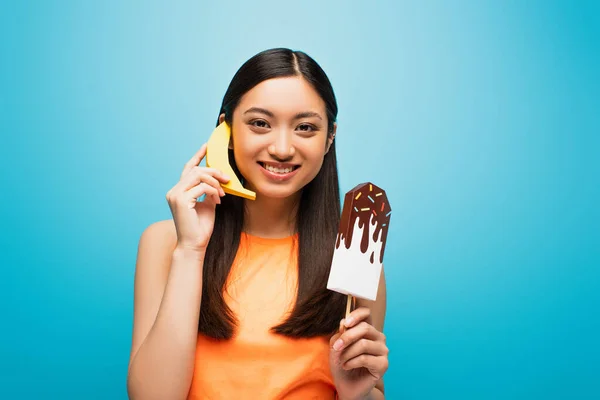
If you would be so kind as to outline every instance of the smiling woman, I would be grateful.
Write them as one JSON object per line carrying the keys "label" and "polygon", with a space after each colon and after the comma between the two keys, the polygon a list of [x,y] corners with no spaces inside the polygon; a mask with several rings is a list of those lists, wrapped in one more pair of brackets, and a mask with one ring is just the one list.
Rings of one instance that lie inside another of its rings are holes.
{"label": "smiling woman", "polygon": [[[252,399],[361,398],[368,395],[382,395],[382,376],[387,368],[387,348],[381,333],[385,308],[385,282],[382,278],[381,302],[358,308],[347,321],[343,337],[338,333],[346,302],[345,296],[326,289],[340,217],[340,198],[335,146],[337,104],[331,84],[321,67],[305,53],[286,49],[271,49],[253,56],[237,71],[225,94],[216,125],[226,122],[231,128],[229,154],[232,170],[246,187],[256,193],[256,200],[226,195],[220,185],[230,179],[217,170],[198,166],[207,151],[204,145],[185,166],[180,181],[166,194],[174,219],[150,225],[140,240],[135,282],[134,328],[128,385],[130,398]],[[186,206],[201,195],[207,196],[192,209]]]}

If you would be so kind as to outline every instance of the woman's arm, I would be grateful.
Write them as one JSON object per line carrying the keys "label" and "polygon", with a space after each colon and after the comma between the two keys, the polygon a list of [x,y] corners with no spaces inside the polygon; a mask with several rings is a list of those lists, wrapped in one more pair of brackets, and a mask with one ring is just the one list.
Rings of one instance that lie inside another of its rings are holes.
{"label": "woman's arm", "polygon": [[127,382],[127,388],[130,399],[134,400],[165,399],[186,399],[193,376],[202,288],[202,277],[204,254],[195,251],[176,248],[177,241],[173,220],[158,222],[149,226],[140,237],[136,266],[134,292],[134,319],[132,345]]}

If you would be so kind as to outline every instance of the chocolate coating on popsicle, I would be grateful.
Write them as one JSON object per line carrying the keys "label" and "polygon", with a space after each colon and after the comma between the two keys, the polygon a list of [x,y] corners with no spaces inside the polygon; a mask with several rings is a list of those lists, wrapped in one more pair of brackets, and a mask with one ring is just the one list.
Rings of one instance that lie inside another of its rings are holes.
{"label": "chocolate coating on popsicle", "polygon": [[[359,222],[358,226],[363,230],[360,246],[361,253],[367,253],[369,246],[369,240],[382,242],[381,249],[379,256],[379,262],[382,264],[391,214],[391,207],[388,201],[385,191],[369,182],[358,185],[350,191],[346,193],[336,242],[336,250],[340,246],[342,239],[346,248],[349,249],[351,245],[358,246],[352,242],[354,228],[357,218]],[[371,263],[375,262],[373,253],[370,258]],[[369,237],[371,229],[373,229],[372,238]]]}

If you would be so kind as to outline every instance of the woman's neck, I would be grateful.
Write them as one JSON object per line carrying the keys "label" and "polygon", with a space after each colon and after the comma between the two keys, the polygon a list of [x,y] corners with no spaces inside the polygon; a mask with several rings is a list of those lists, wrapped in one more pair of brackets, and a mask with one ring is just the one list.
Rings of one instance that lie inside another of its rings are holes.
{"label": "woman's neck", "polygon": [[300,197],[299,193],[284,199],[276,198],[266,198],[257,194],[256,200],[244,200],[245,204],[244,226],[243,230],[250,235],[266,238],[281,238],[290,236],[296,233],[296,218]]}

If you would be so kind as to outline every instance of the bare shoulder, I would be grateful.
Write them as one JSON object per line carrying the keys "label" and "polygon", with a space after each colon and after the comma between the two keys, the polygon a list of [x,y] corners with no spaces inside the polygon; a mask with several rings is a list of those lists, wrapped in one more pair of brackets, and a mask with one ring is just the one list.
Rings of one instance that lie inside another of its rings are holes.
{"label": "bare shoulder", "polygon": [[140,274],[140,270],[144,270],[151,269],[156,270],[157,268],[162,270],[163,274],[167,273],[170,266],[171,257],[176,246],[176,242],[177,238],[175,225],[172,219],[168,220],[163,220],[152,223],[142,233],[139,241],[136,265],[136,276]]}
{"label": "bare shoulder", "polygon": [[138,281],[143,280],[142,285],[148,280],[144,278],[150,277],[153,280],[161,280],[165,282],[169,271],[173,252],[176,246],[177,238],[175,225],[172,219],[155,222],[146,227],[142,233],[139,241],[136,265],[136,290],[141,289]]}
{"label": "bare shoulder", "polygon": [[176,243],[176,230],[174,222],[172,219],[168,219],[155,222],[149,225],[143,232],[140,241],[142,240],[155,242],[157,242],[153,244],[160,245],[170,245]]}

